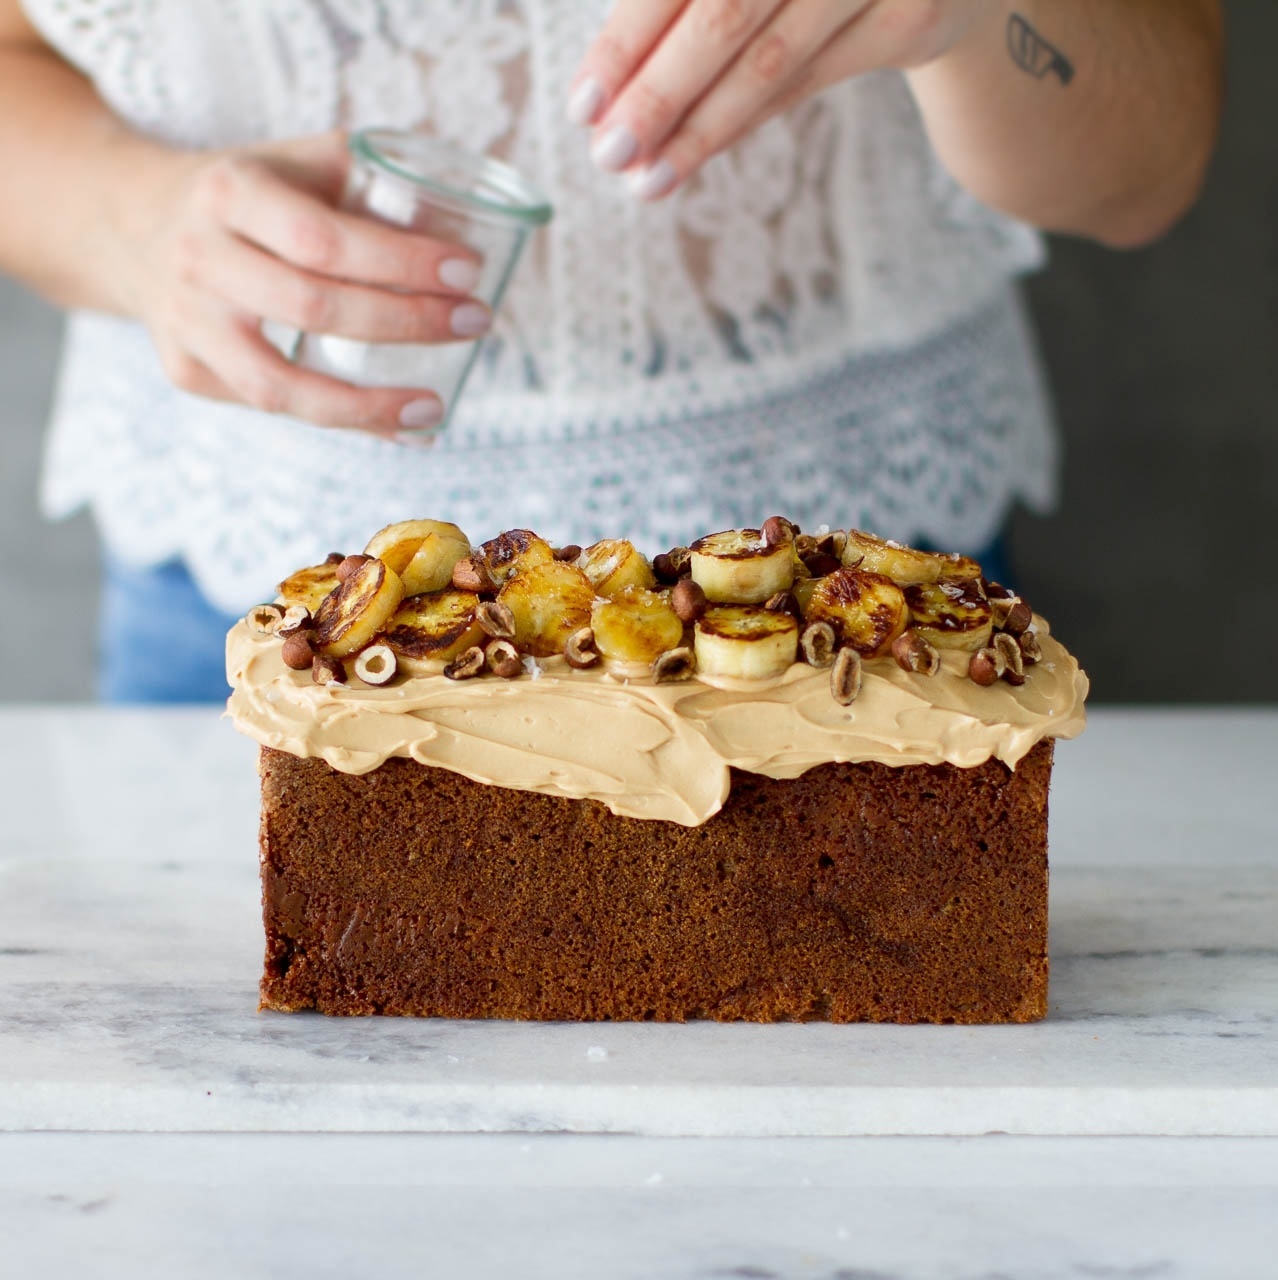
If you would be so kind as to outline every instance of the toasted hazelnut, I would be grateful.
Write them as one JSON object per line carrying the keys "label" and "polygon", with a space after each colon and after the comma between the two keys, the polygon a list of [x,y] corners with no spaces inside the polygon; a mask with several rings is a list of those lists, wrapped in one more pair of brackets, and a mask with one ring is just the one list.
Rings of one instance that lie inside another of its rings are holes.
{"label": "toasted hazelnut", "polygon": [[313,619],[308,609],[302,605],[294,605],[287,609],[277,630],[277,634],[284,638],[313,628]]}
{"label": "toasted hazelnut", "polygon": [[912,630],[906,630],[893,641],[891,648],[892,653],[899,666],[907,672],[929,676],[935,675],[940,666],[940,658],[937,649],[927,638]]}
{"label": "toasted hazelnut", "polygon": [[[1020,606],[1025,605],[1021,598],[997,584],[986,584],[986,591],[991,607],[993,622],[996,629],[1005,629],[1010,615]],[[1005,594],[988,594],[992,591],[999,591]],[[1026,604],[1024,609],[1029,610]]]}
{"label": "toasted hazelnut", "polygon": [[760,530],[765,546],[770,547],[775,547],[792,541],[794,536],[793,527],[789,521],[779,516],[772,516],[765,520]]}
{"label": "toasted hazelnut", "polygon": [[333,551],[326,555],[325,564],[332,566],[341,564],[346,557],[343,552]]}
{"label": "toasted hazelnut", "polygon": [[309,634],[305,632],[299,632],[285,638],[281,650],[281,659],[288,668],[299,671],[311,668],[315,656],[313,644]]}
{"label": "toasted hazelnut", "polygon": [[1022,599],[1017,599],[1011,606],[1002,623],[1002,630],[1013,636],[1018,636],[1026,630],[1032,621],[1032,611],[1029,605]]}
{"label": "toasted hazelnut", "polygon": [[512,640],[515,635],[515,621],[513,613],[507,605],[494,601],[482,601],[478,607],[475,614],[476,620],[487,635],[497,639]]}
{"label": "toasted hazelnut", "polygon": [[486,646],[485,657],[488,670],[498,677],[505,679],[513,679],[522,675],[524,671],[523,661],[516,647],[507,639],[495,639]]}
{"label": "toasted hazelnut", "polygon": [[847,533],[838,529],[823,536],[818,540],[817,549],[819,553],[832,556],[841,561],[842,556],[846,547],[847,539]]}
{"label": "toasted hazelnut", "polygon": [[575,544],[571,544],[554,550],[554,557],[556,561],[571,562],[575,562],[580,556],[582,552],[582,546]]}
{"label": "toasted hazelnut", "polygon": [[797,600],[792,591],[784,590],[776,593],[763,604],[766,611],[780,613],[788,613],[796,617],[801,617],[801,610]]}
{"label": "toasted hazelnut", "polygon": [[1017,637],[1024,664],[1033,665],[1042,659],[1042,651],[1039,639],[1034,629],[1030,628],[1026,630]]}
{"label": "toasted hazelnut", "polygon": [[670,549],[668,553],[670,564],[676,576],[681,578],[691,574],[691,551],[689,547],[681,546]]}
{"label": "toasted hazelnut", "polygon": [[654,681],[660,683],[680,681],[688,679],[695,669],[695,656],[692,648],[684,646],[670,650],[662,654],[653,662],[651,670]]}
{"label": "toasted hazelnut", "polygon": [[655,556],[652,561],[653,572],[659,583],[672,584],[679,580],[679,575],[673,564],[669,553],[662,552]]}
{"label": "toasted hazelnut", "polygon": [[339,582],[344,582],[354,574],[363,565],[373,558],[365,554],[360,553],[345,557],[336,567],[336,576]]}
{"label": "toasted hazelnut", "polygon": [[991,646],[973,653],[969,661],[968,675],[971,680],[980,686],[987,687],[996,683],[1006,669],[1006,660],[998,650]]}
{"label": "toasted hazelnut", "polygon": [[1002,678],[1014,686],[1022,685],[1025,681],[1023,656],[1019,642],[1015,637],[1005,632],[995,634],[992,647],[1003,657],[1006,665]]}
{"label": "toasted hazelnut", "polygon": [[481,595],[494,595],[498,589],[483,560],[478,557],[465,557],[456,562],[452,571],[452,585],[456,590],[469,592]]}
{"label": "toasted hazelnut", "polygon": [[707,599],[703,588],[690,578],[684,578],[677,581],[671,592],[670,601],[672,609],[683,623],[692,624],[703,616],[707,607]]}
{"label": "toasted hazelnut", "polygon": [[260,604],[251,609],[246,616],[246,622],[251,632],[257,635],[270,636],[277,634],[284,617],[284,612],[279,606],[272,604]]}
{"label": "toasted hazelnut", "polygon": [[981,578],[987,597],[990,601],[1016,599],[1015,595],[1009,588],[998,582]]}
{"label": "toasted hazelnut", "polygon": [[813,577],[822,577],[834,572],[843,567],[840,560],[835,556],[819,551],[807,556],[801,557],[805,566]]}
{"label": "toasted hazelnut", "polygon": [[819,540],[811,535],[799,534],[796,528],[795,545],[796,554],[802,559],[818,553],[819,549]]}
{"label": "toasted hazelnut", "polygon": [[464,680],[479,675],[485,667],[486,659],[485,651],[478,646],[472,646],[453,661],[444,667],[442,675],[451,680]]}
{"label": "toasted hazelnut", "polygon": [[564,656],[570,667],[577,669],[585,669],[595,664],[599,657],[592,628],[584,627],[573,633],[566,642]]}
{"label": "toasted hazelnut", "polygon": [[312,678],[314,683],[323,685],[332,684],[345,684],[347,679],[345,668],[340,660],[331,656],[316,654],[312,662]]}
{"label": "toasted hazelnut", "polygon": [[360,652],[354,661],[354,670],[357,677],[365,683],[374,686],[381,686],[386,684],[396,675],[398,663],[397,657],[388,645],[379,643],[369,646]]}
{"label": "toasted hazelnut", "polygon": [[810,665],[817,668],[827,668],[835,663],[837,639],[833,627],[828,622],[818,621],[807,625],[800,636],[800,648],[805,661]]}
{"label": "toasted hazelnut", "polygon": [[862,663],[860,654],[854,649],[846,647],[838,651],[831,669],[830,681],[831,693],[835,701],[841,705],[849,705],[856,699],[860,692],[862,681]]}

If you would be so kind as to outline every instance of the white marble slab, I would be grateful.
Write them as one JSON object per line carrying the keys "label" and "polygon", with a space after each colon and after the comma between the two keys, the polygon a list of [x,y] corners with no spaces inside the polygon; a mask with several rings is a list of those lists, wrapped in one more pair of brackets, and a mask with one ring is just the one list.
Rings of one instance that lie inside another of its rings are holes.
{"label": "white marble slab", "polygon": [[0,1130],[577,1132],[736,1136],[877,1134],[1278,1135],[1278,822],[1267,805],[1278,770],[1278,712],[1098,713],[1085,739],[1060,749],[1052,819],[1052,987],[1048,1022],[1016,1028],[521,1024],[329,1019],[254,1012],[261,947],[256,878],[254,749],[208,712],[28,711],[0,715]]}
{"label": "white marble slab", "polygon": [[1278,1139],[657,1139],[577,1136],[0,1134],[0,1270],[15,1277],[129,1280],[148,1275],[203,1280],[303,1277],[521,1280],[1013,1280],[1272,1280],[1278,1246]]}

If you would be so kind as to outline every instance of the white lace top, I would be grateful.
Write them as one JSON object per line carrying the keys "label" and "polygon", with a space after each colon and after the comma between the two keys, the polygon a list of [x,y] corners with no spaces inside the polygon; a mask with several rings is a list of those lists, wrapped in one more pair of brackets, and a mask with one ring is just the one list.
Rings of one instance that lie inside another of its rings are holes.
{"label": "white lace top", "polygon": [[286,570],[334,549],[355,550],[381,523],[422,513],[457,520],[476,540],[522,524],[565,542],[627,532],[651,553],[708,529],[755,523],[777,510],[805,524],[853,524],[969,550],[991,540],[1016,496],[1039,508],[1051,502],[1055,449],[1031,347],[1010,281],[1041,261],[1038,236],[967,197],[934,160],[903,78],[882,72],[837,87],[766,125],[665,202],[645,206],[589,162],[587,135],[563,118],[570,79],[611,0],[47,0],[24,0],[31,19],[133,127],[181,146],[207,147],[371,125],[417,126],[512,161],[549,194],[557,215],[525,260],[445,441],[423,452],[204,401],[171,388],[141,327],[94,314],[71,317],[47,461],[43,501],[55,516],[89,503],[114,554],[143,565],[182,555],[211,599],[229,612],[264,596]]}

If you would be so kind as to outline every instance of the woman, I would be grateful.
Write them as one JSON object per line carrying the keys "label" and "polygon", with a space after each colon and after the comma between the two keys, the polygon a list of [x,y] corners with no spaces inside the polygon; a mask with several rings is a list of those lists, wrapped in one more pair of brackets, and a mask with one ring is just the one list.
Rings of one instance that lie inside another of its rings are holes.
{"label": "woman", "polygon": [[[625,531],[651,552],[703,530],[756,522],[776,509],[806,524],[851,524],[978,553],[994,540],[1016,498],[1042,509],[1052,501],[1055,450],[1014,281],[1042,260],[1036,226],[1130,246],[1155,238],[1193,202],[1212,147],[1221,97],[1219,0],[1020,0],[299,0],[168,0],[107,6],[83,0],[0,0],[0,266],[72,309],[43,494],[53,515],[91,503],[106,543],[102,691],[109,699],[221,696],[220,645],[226,623],[295,565],[357,546],[381,523],[419,513],[457,520],[476,539],[523,524],[565,543]],[[549,193],[558,215],[524,266],[452,426],[427,450],[443,409],[428,387],[362,390],[288,364],[261,334],[263,321],[382,342],[474,339],[489,327],[466,252],[338,212],[346,155],[338,131],[373,124],[420,128],[509,159]]]}

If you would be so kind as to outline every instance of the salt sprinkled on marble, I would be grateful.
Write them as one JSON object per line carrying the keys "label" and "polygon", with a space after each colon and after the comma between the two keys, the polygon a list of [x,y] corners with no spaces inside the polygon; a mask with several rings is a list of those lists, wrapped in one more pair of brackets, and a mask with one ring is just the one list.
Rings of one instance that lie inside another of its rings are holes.
{"label": "salt sprinkled on marble", "polygon": [[600,1062],[605,1061],[608,1057],[608,1051],[603,1046],[590,1046],[586,1052],[586,1056],[589,1061],[596,1062]]}

